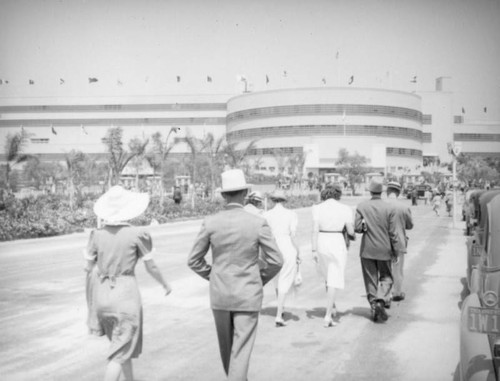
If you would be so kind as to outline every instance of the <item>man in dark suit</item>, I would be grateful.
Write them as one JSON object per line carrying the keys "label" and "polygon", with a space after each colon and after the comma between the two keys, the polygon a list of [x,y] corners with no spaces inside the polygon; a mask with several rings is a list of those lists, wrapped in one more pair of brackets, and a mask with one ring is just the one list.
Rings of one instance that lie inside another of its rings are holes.
{"label": "man in dark suit", "polygon": [[406,230],[409,230],[413,228],[413,222],[410,208],[397,199],[401,192],[401,185],[397,182],[389,182],[387,185],[387,197],[390,204],[394,207],[396,232],[398,237],[398,240],[401,244],[401,254],[396,263],[394,263],[392,268],[394,281],[392,293],[392,300],[397,302],[405,299],[405,294],[402,290],[402,285],[404,277],[403,268],[404,268],[405,256],[407,252],[408,237],[406,235]]}
{"label": "man in dark suit", "polygon": [[[247,212],[242,208],[248,189],[242,170],[234,169],[222,172],[222,188],[221,193],[227,204],[225,210],[205,219],[188,259],[188,266],[199,275],[210,281],[210,297],[217,333],[222,363],[229,380],[246,381],[250,358],[256,335],[259,312],[262,306],[263,286],[279,272],[283,264],[283,258],[277,246],[268,224],[265,219]],[[210,247],[212,252],[212,265],[206,262],[205,257]],[[262,252],[261,259],[265,262],[265,266],[259,266],[259,247]]]}
{"label": "man in dark suit", "polygon": [[396,261],[400,253],[400,244],[397,237],[394,208],[388,203],[381,199],[382,183],[373,179],[369,186],[369,190],[371,194],[371,199],[360,203],[357,207],[355,218],[355,232],[363,233],[360,250],[361,263],[367,298],[372,310],[372,317],[374,321],[386,321],[388,316],[384,308],[391,303],[391,290],[393,281],[392,272],[392,261]]}

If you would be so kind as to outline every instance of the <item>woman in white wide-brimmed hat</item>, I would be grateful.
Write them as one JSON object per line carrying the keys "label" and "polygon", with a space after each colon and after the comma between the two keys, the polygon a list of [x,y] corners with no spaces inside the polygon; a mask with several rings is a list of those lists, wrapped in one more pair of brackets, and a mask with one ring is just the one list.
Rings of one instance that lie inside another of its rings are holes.
{"label": "woman in white wide-brimmed hat", "polygon": [[138,357],[142,349],[142,303],[134,272],[138,260],[142,258],[149,274],[162,285],[167,295],[171,292],[171,287],[164,279],[152,257],[152,238],[144,229],[132,226],[126,222],[142,214],[149,204],[149,194],[128,191],[120,186],[114,186],[98,199],[94,206],[94,212],[103,222],[103,227],[92,231],[85,251],[86,269],[88,276],[87,294],[89,309],[89,318],[88,322],[90,333],[100,336],[106,334],[111,343],[108,355],[108,363],[105,375],[105,381],[118,381],[122,372],[127,380],[133,380],[132,359]]}
{"label": "woman in white wide-brimmed hat", "polygon": [[270,196],[271,201],[274,203],[274,207],[263,215],[270,226],[278,246],[283,256],[284,262],[279,274],[275,278],[275,285],[277,293],[277,312],[275,322],[276,327],[282,327],[286,325],[283,316],[284,305],[286,300],[287,295],[291,290],[297,271],[297,267],[300,260],[299,251],[299,247],[295,237],[298,223],[298,218],[296,212],[285,208],[283,204],[288,200],[285,194],[282,190],[276,190]]}

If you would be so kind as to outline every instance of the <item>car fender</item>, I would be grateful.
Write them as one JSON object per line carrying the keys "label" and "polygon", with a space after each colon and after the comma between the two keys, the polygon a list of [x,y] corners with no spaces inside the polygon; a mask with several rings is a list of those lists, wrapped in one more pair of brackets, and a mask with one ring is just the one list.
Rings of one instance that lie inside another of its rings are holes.
{"label": "car fender", "polygon": [[469,307],[481,307],[478,295],[474,293],[467,296],[462,305],[460,325],[460,381],[496,381],[494,362],[488,338],[488,335],[476,332],[470,332],[468,325],[468,311]]}

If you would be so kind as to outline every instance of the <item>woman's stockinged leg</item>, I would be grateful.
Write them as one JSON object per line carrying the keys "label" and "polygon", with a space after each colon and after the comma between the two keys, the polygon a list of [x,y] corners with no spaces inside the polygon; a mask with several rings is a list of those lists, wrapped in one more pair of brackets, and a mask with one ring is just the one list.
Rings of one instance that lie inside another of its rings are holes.
{"label": "woman's stockinged leg", "polygon": [[123,373],[125,381],[133,381],[133,372],[132,361],[133,360],[129,359],[122,364],[113,360],[109,361],[106,370],[104,381],[119,381],[121,373],[122,375]]}
{"label": "woman's stockinged leg", "polygon": [[134,377],[133,376],[133,371],[132,360],[130,359],[128,360],[122,364],[122,372],[124,376],[125,381],[133,381]]}
{"label": "woman's stockinged leg", "polygon": [[277,310],[276,318],[275,320],[277,325],[285,325],[285,324],[282,317],[285,302],[287,294],[283,292],[278,291]]}
{"label": "woman's stockinged leg", "polygon": [[326,307],[325,320],[327,317],[331,317],[331,316],[334,312],[335,301],[336,295],[336,289],[333,287],[327,287],[327,303]]}

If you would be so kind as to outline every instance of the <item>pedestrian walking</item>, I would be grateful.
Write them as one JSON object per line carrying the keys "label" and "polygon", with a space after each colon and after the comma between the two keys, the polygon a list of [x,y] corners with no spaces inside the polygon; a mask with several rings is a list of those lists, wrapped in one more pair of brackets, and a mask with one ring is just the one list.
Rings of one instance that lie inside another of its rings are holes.
{"label": "pedestrian walking", "polygon": [[182,201],[182,192],[180,186],[177,186],[177,184],[174,188],[173,195],[173,199],[175,204],[179,205]]}
{"label": "pedestrian walking", "polygon": [[417,201],[418,199],[418,191],[415,185],[411,192],[411,198],[413,207],[414,206],[418,205]]}
{"label": "pedestrian walking", "polygon": [[357,207],[355,218],[355,232],[363,234],[361,242],[360,252],[362,272],[368,301],[370,305],[374,322],[388,320],[386,305],[390,305],[393,280],[392,271],[392,262],[397,260],[400,248],[396,232],[394,210],[389,204],[381,199],[382,183],[373,179],[368,187],[371,194],[371,199],[360,203]]}
{"label": "pedestrian walking", "polygon": [[343,191],[339,184],[333,184],[322,191],[321,195],[322,203],[312,206],[312,217],[313,221],[312,238],[312,250],[313,260],[317,263],[320,273],[325,281],[327,293],[326,310],[324,320],[324,328],[336,325],[334,319],[337,313],[335,301],[336,301],[336,291],[344,289],[345,283],[344,273],[346,264],[348,247],[344,236],[344,232],[353,239],[355,238],[353,212],[351,208],[339,202]]}
{"label": "pedestrian walking", "polygon": [[439,210],[440,212],[441,202],[442,198],[440,193],[436,193],[432,199],[432,208],[436,215],[439,216],[440,216]]}
{"label": "pedestrian walking", "polygon": [[408,238],[405,231],[413,228],[413,221],[410,208],[398,200],[398,198],[401,192],[401,185],[397,182],[389,182],[387,185],[387,197],[389,201],[394,208],[395,218],[395,227],[398,240],[401,244],[401,250],[397,262],[392,266],[394,280],[392,292],[392,300],[398,302],[405,299],[405,294],[402,290],[402,286],[404,278],[404,269],[405,257],[407,253]]}
{"label": "pedestrian walking", "polygon": [[447,191],[445,196],[445,200],[446,210],[450,218],[452,216],[453,202],[453,192],[451,191]]}
{"label": "pedestrian walking", "polygon": [[89,310],[89,332],[99,336],[106,335],[111,342],[107,357],[108,361],[104,381],[117,381],[122,373],[127,381],[133,380],[132,360],[140,355],[142,348],[142,306],[139,291],[134,273],[135,267],[139,259],[143,259],[147,272],[164,288],[166,296],[172,291],[169,283],[165,281],[152,256],[152,238],[144,229],[131,226],[127,221],[142,214],[149,204],[149,194],[128,191],[120,186],[114,186],[98,199],[94,206],[95,215],[104,221],[101,229],[92,230],[85,253],[87,277],[87,294]]}
{"label": "pedestrian walking", "polygon": [[272,193],[269,199],[274,203],[274,207],[265,213],[264,215],[270,227],[279,249],[283,256],[283,266],[278,274],[274,279],[274,283],[277,296],[277,309],[275,321],[276,328],[286,326],[283,316],[284,307],[287,296],[291,290],[297,273],[300,260],[299,246],[296,240],[296,231],[298,223],[297,213],[288,209],[283,204],[288,200],[283,190],[278,190]]}
{"label": "pedestrian walking", "polygon": [[[265,219],[246,212],[242,207],[249,187],[241,170],[234,169],[223,172],[221,193],[226,203],[225,210],[205,218],[188,258],[188,266],[199,275],[210,282],[210,300],[218,338],[220,353],[224,369],[229,381],[246,381],[250,358],[256,336],[259,312],[262,306],[263,286],[275,276],[282,267],[283,259],[274,239],[270,228]],[[261,248],[266,265],[262,267],[258,266],[259,248]],[[207,263],[205,257],[210,248],[212,253],[211,264]]]}

